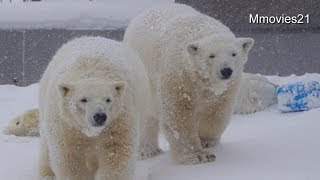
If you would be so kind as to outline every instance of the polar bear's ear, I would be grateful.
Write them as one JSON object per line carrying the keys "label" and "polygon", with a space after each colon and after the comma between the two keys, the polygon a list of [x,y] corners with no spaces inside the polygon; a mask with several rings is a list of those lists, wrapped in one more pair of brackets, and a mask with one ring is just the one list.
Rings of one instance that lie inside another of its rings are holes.
{"label": "polar bear's ear", "polygon": [[60,93],[61,97],[65,97],[69,91],[73,88],[73,85],[67,84],[61,83],[63,84],[59,84],[58,87],[59,95]]}
{"label": "polar bear's ear", "polygon": [[243,49],[243,52],[246,54],[249,52],[252,47],[254,43],[254,40],[251,38],[237,38],[239,42],[240,42]]}
{"label": "polar bear's ear", "polygon": [[117,81],[119,82],[115,82],[113,85],[117,93],[121,96],[123,93],[126,87],[126,83],[121,81]]}
{"label": "polar bear's ear", "polygon": [[190,53],[188,54],[194,55],[198,54],[199,49],[199,45],[196,43],[194,42],[187,45],[187,51]]}

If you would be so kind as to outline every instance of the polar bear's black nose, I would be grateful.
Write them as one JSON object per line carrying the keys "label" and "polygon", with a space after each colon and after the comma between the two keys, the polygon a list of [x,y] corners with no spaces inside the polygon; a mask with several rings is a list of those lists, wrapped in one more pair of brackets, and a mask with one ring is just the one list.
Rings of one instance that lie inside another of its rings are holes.
{"label": "polar bear's black nose", "polygon": [[222,75],[222,79],[229,79],[233,72],[234,71],[230,68],[222,68],[224,69],[220,70],[220,74]]}
{"label": "polar bear's black nose", "polygon": [[99,126],[103,125],[107,118],[107,115],[104,113],[98,113],[94,115],[93,117],[94,121],[98,124],[95,125]]}

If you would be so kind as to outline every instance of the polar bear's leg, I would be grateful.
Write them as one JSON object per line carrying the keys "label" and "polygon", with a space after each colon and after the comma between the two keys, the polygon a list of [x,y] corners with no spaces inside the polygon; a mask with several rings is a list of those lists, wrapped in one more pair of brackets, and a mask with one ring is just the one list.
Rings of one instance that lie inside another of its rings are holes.
{"label": "polar bear's leg", "polygon": [[[55,167],[54,167],[56,174],[57,179],[79,180],[85,180],[90,179],[90,172],[87,170],[83,155],[84,153],[78,152],[76,147],[73,150],[66,152],[65,151],[57,156],[55,160],[59,163],[55,163]],[[74,155],[76,151],[78,155]]]}
{"label": "polar bear's leg", "polygon": [[134,170],[135,160],[136,162],[135,150],[137,139],[132,131],[132,126],[131,128],[120,120],[116,120],[117,122],[114,128],[110,130],[112,138],[109,136],[104,136],[100,138],[103,138],[97,141],[99,142],[98,146],[99,147],[97,154],[98,164],[98,168],[95,176],[95,180],[104,180],[108,179],[113,180],[131,180],[133,176]]}
{"label": "polar bear's leg", "polygon": [[220,137],[216,137],[218,138],[200,138],[201,140],[201,144],[203,148],[208,148],[213,147],[219,143],[220,141]]}
{"label": "polar bear's leg", "polygon": [[104,180],[108,179],[113,180],[131,180],[133,176],[134,173],[133,168],[136,156],[132,156],[133,152],[129,148],[119,144],[114,145],[106,147],[103,152],[99,152],[101,153],[98,158],[99,160],[99,166],[96,172],[95,179],[96,180]]}
{"label": "polar bear's leg", "polygon": [[158,144],[159,126],[159,119],[155,116],[154,115],[149,118],[148,119],[146,123],[141,123],[140,128],[140,139],[139,150],[138,159],[146,159],[151,158],[160,154],[163,152],[160,148]]}
{"label": "polar bear's leg", "polygon": [[[196,127],[193,123],[189,123],[186,121],[196,121],[189,118],[184,119],[184,117],[179,117],[179,115],[172,115],[172,113],[179,112],[178,108],[174,108],[174,106],[171,106],[172,110],[167,115],[168,119],[165,120],[164,124],[164,128],[167,139],[168,139],[173,157],[178,163],[185,164],[194,164],[210,162],[215,160],[215,156],[212,154],[204,150],[201,145],[199,136],[198,135],[198,131]],[[180,112],[184,113],[181,109]],[[185,113],[189,111],[184,111]]]}
{"label": "polar bear's leg", "polygon": [[55,172],[56,179],[58,180],[62,179],[75,180],[85,180],[92,179],[92,174],[91,174],[86,166],[86,163],[84,153],[82,150],[85,148],[80,145],[76,144],[76,142],[80,142],[80,140],[78,139],[69,139],[67,138],[63,139],[57,140],[64,143],[60,145],[55,145],[57,146],[54,151],[50,151],[49,153],[53,171]]}
{"label": "polar bear's leg", "polygon": [[[210,162],[215,160],[215,156],[202,148],[200,139],[199,134],[199,120],[193,116],[196,104],[192,98],[196,96],[195,95],[194,88],[192,84],[192,81],[187,75],[181,80],[178,79],[175,74],[164,75],[165,78],[162,79],[161,97],[162,101],[163,117],[163,124],[165,133],[170,145],[171,151],[173,157],[178,163],[185,164],[194,164]],[[183,88],[177,88],[183,86]]]}
{"label": "polar bear's leg", "polygon": [[44,143],[44,137],[41,137],[41,141],[40,146],[41,146],[40,150],[39,165],[39,180],[44,180],[48,179],[49,180],[54,178],[54,174],[50,166],[49,161],[49,156],[48,147],[46,143],[45,141]]}

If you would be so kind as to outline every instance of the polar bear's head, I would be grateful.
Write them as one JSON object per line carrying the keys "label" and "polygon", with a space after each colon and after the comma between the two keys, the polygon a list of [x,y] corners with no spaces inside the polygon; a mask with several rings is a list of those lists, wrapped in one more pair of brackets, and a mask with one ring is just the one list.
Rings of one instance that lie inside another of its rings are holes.
{"label": "polar bear's head", "polygon": [[72,126],[80,130],[86,135],[90,137],[97,135],[114,120],[118,117],[122,102],[122,97],[125,90],[126,82],[116,81],[117,82],[110,80],[110,81],[94,79],[88,79],[84,80],[81,80],[75,83],[69,84],[65,84],[63,83],[58,86],[58,90],[60,95],[60,110],[61,114],[68,122]]}
{"label": "polar bear's head", "polygon": [[211,35],[213,36],[206,37],[197,41],[192,42],[187,45],[187,51],[196,69],[196,71],[206,78],[213,78],[219,80],[228,80],[238,76],[243,70],[243,67],[247,60],[249,50],[250,50],[253,45],[254,41],[252,38],[236,38],[231,36]]}

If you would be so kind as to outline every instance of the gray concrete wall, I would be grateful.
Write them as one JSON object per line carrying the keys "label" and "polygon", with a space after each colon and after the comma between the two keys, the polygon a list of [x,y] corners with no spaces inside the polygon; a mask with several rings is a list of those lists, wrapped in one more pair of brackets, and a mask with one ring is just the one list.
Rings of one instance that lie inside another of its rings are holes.
{"label": "gray concrete wall", "polygon": [[[250,72],[271,75],[279,73],[284,76],[292,74],[302,75],[307,72],[312,73],[320,73],[320,0],[232,0],[176,0],[177,3],[187,4],[204,13],[218,19],[226,25],[238,36],[245,36],[255,38],[255,44],[249,56],[249,61],[246,66],[245,71]],[[249,14],[258,14],[266,16],[278,16],[284,14],[290,16],[301,14],[305,15],[309,14],[310,19],[310,23],[298,24],[249,24]]]}
{"label": "gray concrete wall", "polygon": [[320,32],[291,33],[290,32],[282,33],[274,33],[270,32],[266,33],[258,32],[253,33],[251,32],[235,32],[239,36],[251,37],[255,39],[255,42],[254,46],[250,52],[248,62],[245,67],[246,72],[258,73],[268,75],[280,74],[281,76],[285,76],[293,74],[300,75],[307,73],[320,73]]}
{"label": "gray concrete wall", "polygon": [[[255,40],[255,44],[249,56],[249,62],[247,63],[245,71],[255,73],[259,73],[268,75],[279,74],[283,76],[293,74],[301,75],[307,72],[311,73],[315,72],[320,74],[320,0],[256,0],[176,0],[176,2],[190,5],[204,13],[221,20],[224,24],[228,25],[237,36],[242,36],[253,37]],[[38,81],[51,58],[62,44],[73,38],[85,35],[100,36],[106,37],[117,40],[122,40],[124,29],[99,31],[95,30],[64,30],[54,29],[52,30],[0,30],[0,84],[15,84],[21,86],[25,86]],[[310,14],[310,23],[297,25],[283,25],[250,24],[248,19],[250,14],[260,13],[262,15],[279,15],[284,14],[288,15],[305,14]]]}
{"label": "gray concrete wall", "polygon": [[66,30],[55,29],[51,30],[0,30],[0,84],[15,84],[21,86],[26,86],[32,83],[38,82],[47,65],[57,50],[65,43],[69,40],[78,37],[86,35],[91,36],[101,36],[116,40],[122,40],[124,29],[112,30],[105,30],[101,31],[95,30],[94,31],[88,30]]}
{"label": "gray concrete wall", "polygon": [[[292,32],[296,32],[300,30],[305,30],[317,28],[320,28],[320,0],[175,0],[175,2],[189,5],[206,14],[220,20],[221,21],[233,30],[245,29],[249,31],[253,29],[261,29],[270,30],[274,32],[287,31]],[[258,14],[262,15],[271,16],[282,15],[282,14],[290,16],[301,14],[305,15],[310,14],[310,23],[308,24],[263,24],[249,24],[249,14]]]}

